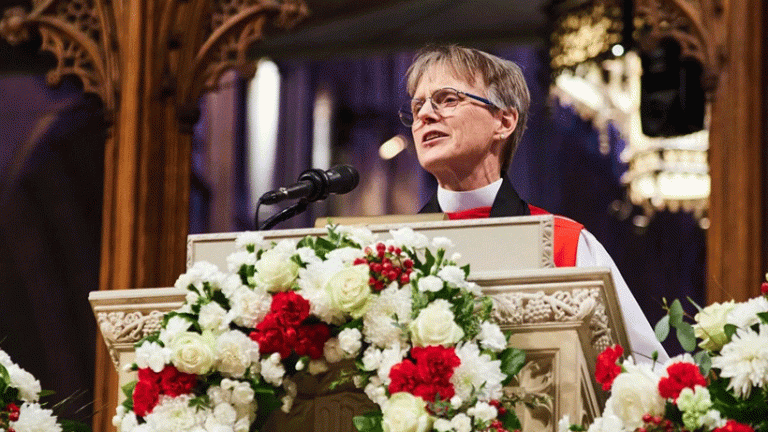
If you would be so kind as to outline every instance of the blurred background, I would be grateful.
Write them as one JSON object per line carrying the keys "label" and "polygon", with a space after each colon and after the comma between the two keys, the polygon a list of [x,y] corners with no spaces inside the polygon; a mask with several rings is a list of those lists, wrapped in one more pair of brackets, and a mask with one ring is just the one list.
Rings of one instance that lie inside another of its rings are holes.
{"label": "blurred background", "polygon": [[[635,22],[632,1],[430,0],[308,0],[310,16],[289,32],[268,37],[250,49],[250,59],[257,65],[254,78],[225,73],[216,89],[199,99],[200,116],[193,131],[189,233],[253,230],[257,198],[268,190],[295,182],[303,170],[349,163],[361,172],[361,183],[353,192],[310,205],[309,211],[276,228],[308,227],[327,215],[349,216],[416,213],[434,191],[435,180],[417,164],[409,130],[398,121],[397,108],[408,100],[403,77],[417,49],[428,43],[456,43],[478,48],[520,64],[529,86],[532,98],[528,127],[508,173],[521,197],[532,204],[582,223],[606,246],[652,324],[663,314],[660,297],[688,297],[703,304],[709,172],[700,166],[702,133],[707,131],[707,108],[701,83],[701,64],[681,59],[674,40],[645,51],[637,41],[642,38],[642,22]],[[98,289],[105,141],[108,128],[99,99],[82,92],[82,84],[73,77],[52,88],[44,76],[55,62],[50,54],[39,52],[40,37],[13,46],[0,38],[0,342],[2,349],[62,397],[84,390],[84,401],[92,400],[96,324],[87,301],[88,292]],[[653,145],[651,153],[678,167],[666,178],[644,168],[651,161],[635,157]],[[0,2],[0,10],[17,4],[29,9],[32,3],[18,0]],[[261,206],[260,221],[280,210],[274,206]],[[632,52],[646,73],[633,69]],[[693,174],[678,175],[681,168],[691,166]]]}

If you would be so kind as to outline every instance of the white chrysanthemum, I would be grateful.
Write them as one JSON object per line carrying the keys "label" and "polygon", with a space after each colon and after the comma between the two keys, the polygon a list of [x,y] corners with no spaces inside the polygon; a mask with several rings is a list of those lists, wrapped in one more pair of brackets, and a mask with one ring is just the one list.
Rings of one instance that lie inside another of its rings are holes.
{"label": "white chrysanthemum", "polygon": [[596,418],[593,422],[589,427],[587,432],[625,432],[626,429],[624,427],[621,419],[614,415],[603,415],[603,417]]}
{"label": "white chrysanthemum", "polygon": [[220,334],[228,330],[231,319],[227,314],[227,312],[219,303],[212,301],[201,306],[198,321],[202,328],[217,334]]}
{"label": "white chrysanthemum", "polygon": [[756,313],[768,312],[768,301],[764,296],[760,296],[741,303],[737,303],[727,316],[727,322],[741,328],[745,329],[753,325],[761,322]]}
{"label": "white chrysanthemum", "polygon": [[239,331],[229,331],[219,336],[216,341],[216,351],[217,369],[224,374],[235,377],[243,377],[247,369],[254,363],[259,361],[259,345],[243,333]]}
{"label": "white chrysanthemum", "polygon": [[456,347],[456,354],[462,363],[455,369],[450,381],[454,386],[457,395],[463,400],[470,400],[473,391],[479,390],[477,395],[479,400],[488,401],[501,398],[502,392],[502,387],[501,383],[507,376],[501,372],[501,360],[492,360],[488,354],[481,354],[479,348],[475,343],[467,342]]}
{"label": "white chrysanthemum", "polygon": [[281,386],[283,378],[285,374],[285,369],[281,362],[281,356],[277,353],[273,353],[270,357],[261,361],[261,374],[265,381],[275,386]]}
{"label": "white chrysanthemum", "polygon": [[760,324],[758,333],[748,328],[738,329],[731,342],[723,346],[719,356],[713,357],[712,366],[721,370],[720,376],[731,379],[727,389],[733,389],[736,395],[743,398],[748,398],[753,387],[763,388],[768,384],[768,325]]}
{"label": "white chrysanthemum", "polygon": [[330,278],[344,268],[343,264],[339,259],[334,259],[309,264],[306,268],[299,270],[299,277],[297,281],[299,288],[297,293],[310,302],[310,313],[326,323],[338,325],[344,322],[344,313],[338,309],[332,306],[331,300],[327,290],[325,290],[325,286]]}
{"label": "white chrysanthemum", "polygon": [[396,343],[382,351],[382,357],[377,373],[379,379],[383,384],[388,386],[391,382],[389,374],[391,369],[395,364],[400,363],[405,356],[408,349],[407,345],[401,347],[400,343]]}
{"label": "white chrysanthemum", "polygon": [[435,292],[439,291],[443,289],[444,283],[443,279],[436,276],[429,275],[421,278],[418,281],[418,290],[421,292]]}
{"label": "white chrysanthemum", "polygon": [[52,410],[41,408],[39,404],[26,402],[20,408],[19,416],[18,420],[10,422],[10,427],[17,432],[61,432],[62,428],[57,422]]}
{"label": "white chrysanthemum", "polygon": [[236,238],[235,242],[237,249],[245,249],[249,245],[253,245],[257,250],[267,245],[262,234],[258,232],[252,231],[241,232]]}
{"label": "white chrysanthemum", "polygon": [[188,395],[183,395],[176,397],[171,397],[163,395],[152,411],[144,418],[150,430],[157,432],[185,432],[195,428],[201,427],[205,419],[210,411],[208,410],[194,408],[189,406],[189,400],[192,398]]}
{"label": "white chrysanthemum", "polygon": [[250,288],[243,285],[235,290],[230,297],[230,310],[228,314],[232,321],[240,326],[252,328],[266,316],[269,311],[271,306],[272,296],[265,291],[259,288]]}
{"label": "white chrysanthemum", "polygon": [[135,349],[136,365],[141,369],[145,368],[149,368],[157,373],[161,372],[164,368],[166,364],[170,363],[172,351],[167,348],[162,346],[156,342],[145,342]]}
{"label": "white chrysanthemum", "polygon": [[22,401],[31,402],[38,401],[41,388],[40,382],[31,374],[14,363],[13,363],[6,367],[8,373],[10,377],[10,386],[19,390],[19,397]]}
{"label": "white chrysanthemum", "polygon": [[0,348],[0,365],[7,367],[13,363],[10,356],[4,351]]}
{"label": "white chrysanthemum", "polygon": [[497,324],[489,322],[481,322],[481,330],[477,337],[482,348],[497,352],[504,350],[507,346],[507,340],[506,338]]}
{"label": "white chrysanthemum", "polygon": [[429,240],[425,235],[416,232],[412,229],[408,227],[404,227],[396,230],[389,230],[395,244],[403,248],[408,248],[413,250],[424,249],[429,245]]}
{"label": "white chrysanthemum", "polygon": [[365,227],[346,226],[342,226],[335,227],[337,232],[344,235],[351,240],[356,243],[362,248],[375,242],[378,237]]}
{"label": "white chrysanthemum", "polygon": [[355,328],[346,328],[338,334],[339,345],[342,350],[346,352],[349,356],[356,357],[362,346],[362,340],[361,342],[362,335],[359,329]]}
{"label": "white chrysanthemum", "polygon": [[256,255],[252,253],[245,250],[239,250],[228,255],[226,259],[229,272],[235,273],[238,272],[243,265],[248,265],[253,266],[256,262]]}
{"label": "white chrysanthemum", "polygon": [[381,348],[389,346],[398,341],[405,340],[402,328],[410,323],[411,319],[412,297],[412,290],[410,284],[400,288],[390,286],[381,291],[379,295],[374,297],[369,310],[363,318],[363,333],[366,341]]}
{"label": "white chrysanthemum", "polygon": [[192,324],[190,320],[184,317],[176,315],[169,319],[165,327],[160,330],[159,338],[167,348],[172,340],[179,334],[188,330]]}
{"label": "white chrysanthemum", "polygon": [[496,418],[498,414],[497,409],[486,402],[478,401],[475,405],[467,410],[467,414],[480,420],[484,422],[489,422]]}
{"label": "white chrysanthemum", "polygon": [[342,263],[349,264],[353,263],[355,259],[365,257],[365,253],[361,249],[350,247],[345,247],[332,250],[326,256],[327,259],[335,259],[341,261]]}

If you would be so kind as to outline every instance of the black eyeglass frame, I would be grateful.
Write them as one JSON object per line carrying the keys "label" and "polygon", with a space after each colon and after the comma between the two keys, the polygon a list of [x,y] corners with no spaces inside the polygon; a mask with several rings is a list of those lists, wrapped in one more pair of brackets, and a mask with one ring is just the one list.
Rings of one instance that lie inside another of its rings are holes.
{"label": "black eyeglass frame", "polygon": [[414,114],[411,109],[413,102],[417,100],[422,102],[422,108],[424,103],[429,100],[434,111],[439,114],[441,113],[441,109],[435,104],[433,97],[435,94],[444,90],[450,90],[455,92],[460,95],[479,101],[494,109],[499,109],[493,102],[483,97],[472,94],[449,87],[444,87],[434,91],[431,96],[425,99],[411,99],[398,110],[398,114],[401,121],[406,127],[411,127],[415,121]]}

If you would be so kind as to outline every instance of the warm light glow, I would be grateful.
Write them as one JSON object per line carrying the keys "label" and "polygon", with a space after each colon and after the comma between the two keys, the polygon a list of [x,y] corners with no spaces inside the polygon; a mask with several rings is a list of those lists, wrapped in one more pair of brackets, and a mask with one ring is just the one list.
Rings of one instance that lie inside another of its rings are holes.
{"label": "warm light glow", "polygon": [[379,154],[382,159],[388,160],[393,158],[407,147],[407,142],[406,138],[401,135],[396,135],[382,144],[379,149]]}
{"label": "warm light glow", "polygon": [[619,44],[615,44],[611,49],[611,51],[613,55],[618,57],[623,55],[625,51],[623,46]]}
{"label": "warm light glow", "polygon": [[[247,111],[248,167],[252,197],[258,197],[273,187],[272,182],[277,142],[280,91],[280,75],[277,65],[269,59],[260,59],[257,65],[257,70],[253,79],[249,82],[247,92]],[[255,206],[256,199],[251,200]]]}

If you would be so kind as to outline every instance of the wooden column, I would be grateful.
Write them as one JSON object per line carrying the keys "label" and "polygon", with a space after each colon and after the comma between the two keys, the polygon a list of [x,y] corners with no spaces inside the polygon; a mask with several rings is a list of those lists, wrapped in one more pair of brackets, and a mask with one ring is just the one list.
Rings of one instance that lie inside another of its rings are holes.
{"label": "wooden column", "polygon": [[[33,0],[34,8],[30,13],[18,7],[6,11],[0,21],[0,34],[11,43],[22,41],[34,30],[39,31],[43,41],[41,49],[52,52],[57,59],[57,65],[48,75],[49,84],[56,85],[63,75],[76,75],[82,80],[84,91],[98,95],[104,104],[110,126],[105,152],[100,290],[172,286],[175,280],[185,269],[185,260],[191,163],[191,130],[197,119],[197,99],[203,92],[216,86],[221,73],[236,68],[242,76],[252,76],[256,66],[246,57],[247,49],[261,38],[265,23],[288,28],[308,14],[302,0],[234,2],[223,0]],[[94,432],[113,430],[111,423],[118,398],[117,377],[100,335],[96,343]]]}
{"label": "wooden column", "polygon": [[768,267],[766,260],[766,161],[766,83],[766,14],[768,7],[767,3],[729,0],[636,0],[634,13],[641,23],[641,45],[650,46],[664,38],[672,38],[681,45],[681,56],[697,60],[702,64],[704,73],[703,84],[711,104],[709,163],[711,176],[711,193],[709,203],[710,226],[707,233],[707,301],[712,302],[734,299],[740,301],[758,295]]}

